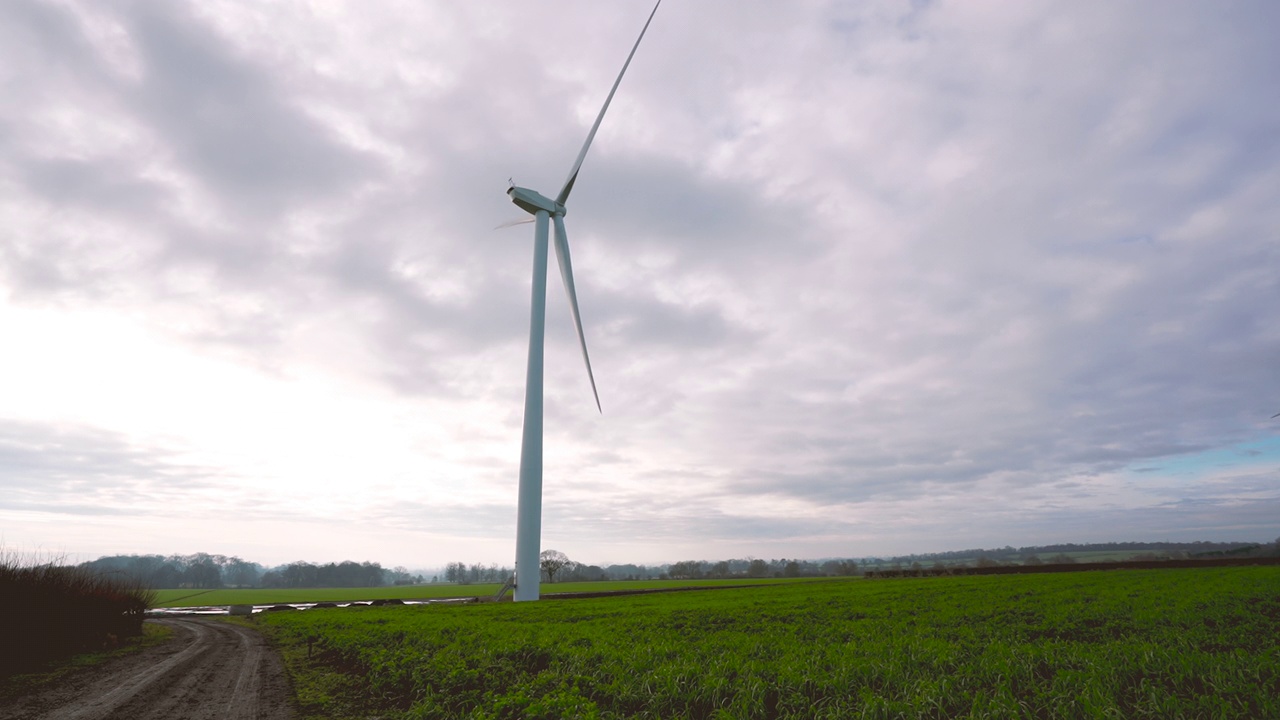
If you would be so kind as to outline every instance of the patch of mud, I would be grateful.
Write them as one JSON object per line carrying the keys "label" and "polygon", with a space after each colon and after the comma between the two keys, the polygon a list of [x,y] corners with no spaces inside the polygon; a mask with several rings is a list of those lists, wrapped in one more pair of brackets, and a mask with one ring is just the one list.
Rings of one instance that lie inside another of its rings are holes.
{"label": "patch of mud", "polygon": [[0,718],[18,720],[154,720],[180,718],[199,720],[222,718],[241,720],[291,720],[295,716],[290,704],[290,689],[279,657],[258,632],[230,623],[188,617],[150,620],[174,629],[171,640],[138,652],[123,655],[67,676],[61,683],[26,696],[9,699],[0,709]]}

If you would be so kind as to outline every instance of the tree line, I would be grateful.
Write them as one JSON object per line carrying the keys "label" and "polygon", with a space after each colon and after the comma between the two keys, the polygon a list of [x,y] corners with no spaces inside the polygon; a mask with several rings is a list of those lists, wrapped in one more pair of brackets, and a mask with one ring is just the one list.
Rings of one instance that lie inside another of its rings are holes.
{"label": "tree line", "polygon": [[240,558],[203,553],[188,555],[126,555],[108,556],[82,563],[78,567],[96,573],[131,579],[145,587],[209,589],[231,587],[297,588],[306,587],[371,587],[387,585],[421,583],[425,579],[420,575],[412,575],[403,567],[388,569],[375,562],[361,562],[345,561],[338,563],[316,564],[300,561],[269,568]]}
{"label": "tree line", "polygon": [[[794,558],[763,559],[750,557],[716,561],[686,560],[660,565],[628,564],[595,565],[576,561],[556,550],[543,551],[540,561],[543,582],[584,582],[608,580],[647,580],[744,579],[854,576],[866,571],[980,568],[1007,566],[1062,565],[1077,562],[1071,553],[1098,551],[1131,552],[1131,560],[1140,561],[1268,556],[1280,554],[1280,539],[1273,543],[1148,543],[1126,542],[975,549],[884,558],[874,557],[809,560]],[[301,561],[269,567],[234,556],[197,553],[189,555],[120,555],[103,557],[77,566],[93,572],[129,579],[144,587],[208,589],[226,587],[300,588],[305,587],[366,587],[437,582],[463,584],[504,583],[514,575],[513,567],[452,562],[431,577],[410,573],[404,566],[388,569],[375,562],[310,563]]]}
{"label": "tree line", "polygon": [[1227,542],[1196,541],[1192,542],[1127,542],[1067,543],[1023,547],[975,548],[960,550],[886,557],[866,557],[859,560],[864,567],[907,567],[915,563],[925,566],[940,562],[946,565],[999,563],[1004,564],[1034,564],[1038,561],[1053,563],[1072,563],[1072,553],[1108,552],[1129,553],[1136,559],[1192,559],[1206,557],[1222,557],[1264,555],[1275,552],[1280,542],[1275,543]]}
{"label": "tree line", "polygon": [[[714,561],[690,560],[660,565],[616,564],[603,567],[574,561],[560,551],[549,549],[540,554],[541,581],[548,583],[563,582],[587,582],[611,580],[630,580],[753,579],[776,577],[829,577],[858,575],[859,564],[850,558],[816,561],[783,558],[770,560],[751,558]],[[458,561],[446,564],[442,577],[445,582],[463,584],[505,582],[515,574],[513,568],[507,566],[471,564]]]}

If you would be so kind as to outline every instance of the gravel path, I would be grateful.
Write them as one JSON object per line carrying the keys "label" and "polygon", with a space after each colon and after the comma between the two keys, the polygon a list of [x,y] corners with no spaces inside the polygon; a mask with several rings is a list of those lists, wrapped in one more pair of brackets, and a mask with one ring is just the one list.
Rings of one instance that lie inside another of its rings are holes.
{"label": "gravel path", "polygon": [[188,719],[283,720],[295,717],[289,702],[290,690],[280,660],[259,633],[241,626],[207,619],[175,618],[150,621],[174,628],[173,638],[163,644],[115,658],[72,675],[56,686],[16,700],[8,707],[0,707],[0,718],[18,720],[155,720]]}

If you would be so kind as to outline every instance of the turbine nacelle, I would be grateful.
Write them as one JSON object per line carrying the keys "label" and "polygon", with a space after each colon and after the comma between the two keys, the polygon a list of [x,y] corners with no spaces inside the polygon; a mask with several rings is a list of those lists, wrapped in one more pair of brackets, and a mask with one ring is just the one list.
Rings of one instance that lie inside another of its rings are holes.
{"label": "turbine nacelle", "polygon": [[507,192],[513,203],[530,214],[535,215],[540,211],[544,211],[553,216],[564,216],[567,211],[565,205],[549,198],[534,190],[512,185]]}

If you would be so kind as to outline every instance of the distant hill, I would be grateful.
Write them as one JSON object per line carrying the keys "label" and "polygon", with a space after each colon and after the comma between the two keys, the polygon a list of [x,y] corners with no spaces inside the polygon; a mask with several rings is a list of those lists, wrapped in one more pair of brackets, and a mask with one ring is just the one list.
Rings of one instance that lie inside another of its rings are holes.
{"label": "distant hill", "polygon": [[1194,542],[1134,542],[1072,543],[1017,547],[981,548],[887,557],[864,557],[857,562],[865,568],[919,565],[928,566],[940,563],[945,565],[989,563],[1008,564],[1034,564],[1044,562],[1104,562],[1108,561],[1202,559],[1270,556],[1280,554],[1280,545],[1275,543],[1221,542],[1198,541]]}

